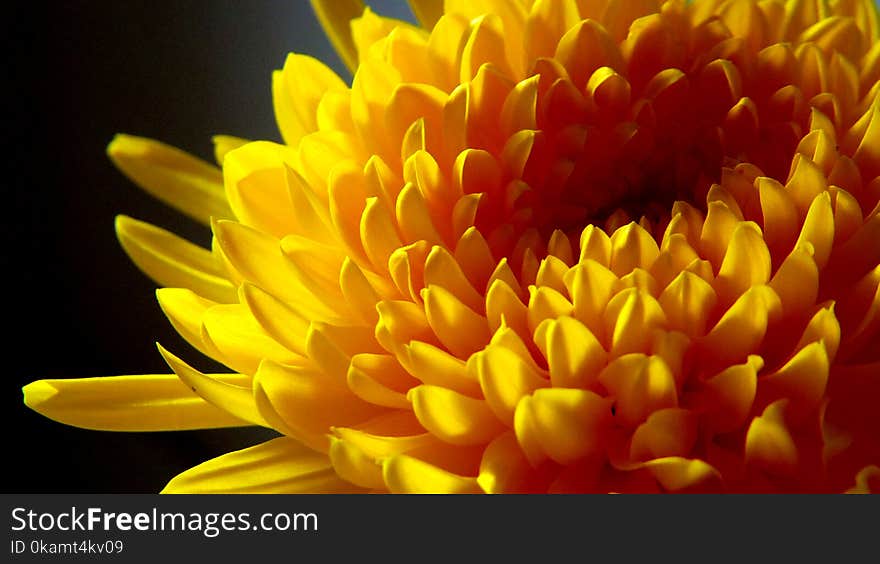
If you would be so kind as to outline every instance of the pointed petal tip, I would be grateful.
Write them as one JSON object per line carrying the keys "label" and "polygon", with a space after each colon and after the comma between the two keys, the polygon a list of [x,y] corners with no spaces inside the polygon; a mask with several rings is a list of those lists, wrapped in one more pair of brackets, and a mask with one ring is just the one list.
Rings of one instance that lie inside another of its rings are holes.
{"label": "pointed petal tip", "polygon": [[57,394],[58,390],[47,380],[38,380],[25,385],[22,389],[25,405],[31,409],[40,412],[39,408]]}
{"label": "pointed petal tip", "polygon": [[121,157],[139,155],[145,151],[150,140],[147,138],[124,133],[116,133],[107,146],[106,152],[111,159],[115,161]]}
{"label": "pointed petal tip", "polygon": [[114,218],[114,228],[117,238],[121,238],[133,227],[142,222],[130,216],[123,214],[117,214]]}

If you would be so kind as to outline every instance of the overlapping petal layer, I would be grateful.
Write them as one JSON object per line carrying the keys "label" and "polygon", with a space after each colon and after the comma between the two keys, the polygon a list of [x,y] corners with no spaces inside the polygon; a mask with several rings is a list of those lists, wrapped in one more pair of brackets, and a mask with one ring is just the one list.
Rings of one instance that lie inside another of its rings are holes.
{"label": "overlapping petal layer", "polygon": [[[582,1],[573,0],[412,2],[424,28],[380,17],[359,4],[315,1],[318,15],[355,74],[350,88],[320,61],[293,54],[274,78],[275,111],[286,145],[217,138],[221,170],[148,140],[120,137],[109,151],[122,170],[151,192],[212,226],[213,249],[199,249],[158,228],[123,217],[117,224],[120,241],[136,263],[163,286],[158,301],[176,329],[197,349],[241,375],[205,375],[163,350],[174,372],[207,402],[241,420],[270,427],[326,456],[301,454],[287,438],[217,460],[174,479],[169,490],[253,490],[262,482],[244,475],[266,455],[274,469],[289,449],[291,466],[271,485],[302,490],[305,476],[328,491],[342,491],[340,480],[368,490],[400,492],[871,491],[880,457],[880,200],[880,23],[870,0]],[[185,420],[228,421],[202,407]]]}

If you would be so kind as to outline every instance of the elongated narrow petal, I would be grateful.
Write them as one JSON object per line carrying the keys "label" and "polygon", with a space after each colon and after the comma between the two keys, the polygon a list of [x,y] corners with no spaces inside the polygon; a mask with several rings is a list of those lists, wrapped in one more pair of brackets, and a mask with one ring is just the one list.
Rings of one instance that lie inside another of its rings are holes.
{"label": "elongated narrow petal", "polygon": [[219,408],[241,419],[260,425],[266,425],[255,406],[249,378],[241,375],[236,379],[211,377],[194,369],[159,345],[159,350],[163,357],[181,381],[195,393]]}
{"label": "elongated narrow petal", "polygon": [[[46,380],[35,381],[23,388],[25,404],[46,417],[62,423],[88,429],[111,431],[158,431],[196,429],[242,426],[251,424],[204,400],[176,376],[172,375],[148,375]],[[209,377],[226,385],[247,385],[247,377],[237,374],[209,375]]]}
{"label": "elongated narrow petal", "polygon": [[221,173],[217,168],[170,146],[149,139],[121,134],[116,136],[107,149],[108,154],[117,166],[137,184],[152,195],[175,208],[205,224],[209,223],[211,218],[228,219],[234,217],[225,199]]}
{"label": "elongated narrow petal", "polygon": [[350,25],[351,20],[360,16],[364,10],[364,4],[359,0],[311,0],[312,6],[321,24],[335,49],[349,69],[354,71],[357,66],[357,54],[351,32]]}
{"label": "elongated narrow petal", "polygon": [[222,276],[211,252],[182,239],[171,233],[152,225],[121,215],[116,218],[116,232],[121,245],[135,264],[162,286],[170,287],[187,288],[204,297],[222,303],[228,303],[234,301],[235,290],[228,280]]}
{"label": "elongated narrow petal", "polygon": [[383,465],[383,475],[386,485],[392,493],[440,494],[453,494],[476,493],[481,492],[475,478],[456,475],[418,459],[404,455],[397,455],[387,459]]}
{"label": "elongated narrow petal", "polygon": [[171,494],[245,493],[252,494],[285,493],[356,493],[363,490],[340,479],[326,456],[315,452],[289,438],[277,438],[259,445],[226,454],[196,466],[178,475],[165,486],[162,493]]}

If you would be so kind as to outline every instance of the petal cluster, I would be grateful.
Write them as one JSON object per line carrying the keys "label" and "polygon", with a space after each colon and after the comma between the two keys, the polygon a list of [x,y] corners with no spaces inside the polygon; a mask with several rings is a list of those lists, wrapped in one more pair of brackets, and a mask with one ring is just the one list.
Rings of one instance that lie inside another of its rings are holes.
{"label": "petal cluster", "polygon": [[285,437],[199,465],[171,481],[167,491],[646,492],[658,491],[799,492],[876,491],[880,449],[880,68],[880,22],[870,0],[589,1],[413,0],[421,26],[384,18],[354,2],[314,2],[319,18],[355,75],[350,86],[313,57],[292,54],[272,79],[276,115],[285,144],[216,137],[218,168],[154,141],[120,135],[108,149],[118,167],[142,187],[212,228],[212,249],[202,249],[156,226],[120,216],[116,231],[131,259],[162,286],[157,299],[173,326],[195,349],[236,371],[233,375],[205,375],[168,351],[160,350],[182,383],[175,397],[165,377],[31,384],[29,404],[52,418],[95,428],[114,428],[114,418],[88,408],[108,401],[131,420],[133,408],[170,418],[168,401],[179,402],[180,419],[168,428],[253,424],[274,428]]}

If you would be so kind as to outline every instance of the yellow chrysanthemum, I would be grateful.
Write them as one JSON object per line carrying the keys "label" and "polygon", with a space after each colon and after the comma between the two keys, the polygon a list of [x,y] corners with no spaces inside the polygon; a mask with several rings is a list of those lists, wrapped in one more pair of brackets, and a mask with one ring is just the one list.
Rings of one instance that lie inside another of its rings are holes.
{"label": "yellow chrysanthemum", "polygon": [[26,403],[52,419],[89,428],[129,430],[188,429],[252,424],[275,428],[283,437],[202,464],[172,479],[165,491],[618,492],[643,491],[833,492],[878,490],[880,467],[880,22],[871,0],[519,0],[410,0],[422,27],[380,17],[356,1],[312,0],[319,18],[354,75],[350,88],[319,60],[292,54],[273,78],[274,104],[285,145],[215,137],[219,169],[155,141],[119,135],[108,149],[119,169],[148,191],[212,228],[212,250],[201,249],[157,227],[124,216],[117,219],[118,238],[134,262],[159,283],[158,302],[178,332],[201,352],[237,373],[205,375],[160,347],[175,375],[41,381],[25,387]]}

